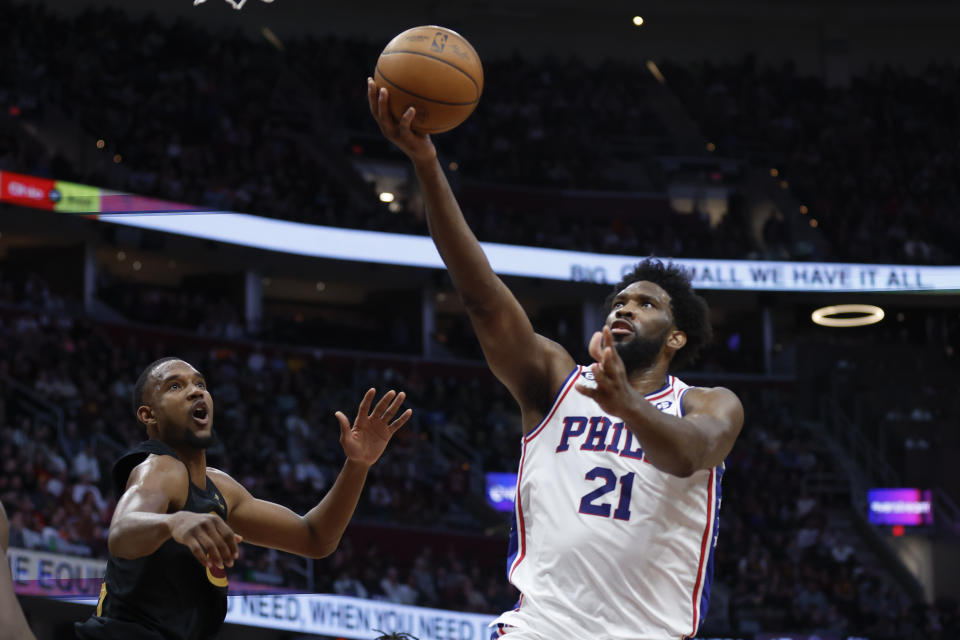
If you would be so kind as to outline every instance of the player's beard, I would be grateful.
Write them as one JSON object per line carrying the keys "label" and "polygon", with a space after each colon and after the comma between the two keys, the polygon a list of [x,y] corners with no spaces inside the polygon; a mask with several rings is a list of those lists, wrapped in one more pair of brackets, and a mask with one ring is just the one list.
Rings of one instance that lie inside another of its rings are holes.
{"label": "player's beard", "polygon": [[649,368],[653,365],[665,342],[669,329],[657,336],[644,336],[634,333],[632,338],[614,344],[616,350],[624,364],[627,374]]}
{"label": "player's beard", "polygon": [[199,436],[192,431],[188,430],[184,435],[184,443],[192,448],[204,450],[210,447],[215,441],[216,433],[212,430],[209,436]]}

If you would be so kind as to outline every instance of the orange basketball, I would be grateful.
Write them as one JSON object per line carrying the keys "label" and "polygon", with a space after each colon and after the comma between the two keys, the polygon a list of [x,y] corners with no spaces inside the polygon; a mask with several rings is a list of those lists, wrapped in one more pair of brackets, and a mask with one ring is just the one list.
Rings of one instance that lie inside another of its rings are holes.
{"label": "orange basketball", "polygon": [[483,72],[480,59],[472,45],[458,33],[440,26],[421,26],[409,29],[396,36],[386,45],[377,62],[374,77],[376,86],[388,88],[391,114],[398,119],[412,105],[416,112],[412,126],[417,132],[438,133],[450,130],[462,123],[475,109],[483,90]]}

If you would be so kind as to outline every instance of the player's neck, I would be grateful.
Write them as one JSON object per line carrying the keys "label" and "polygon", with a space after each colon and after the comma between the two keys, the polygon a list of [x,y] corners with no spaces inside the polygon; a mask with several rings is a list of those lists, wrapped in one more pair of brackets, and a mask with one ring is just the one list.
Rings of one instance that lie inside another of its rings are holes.
{"label": "player's neck", "polygon": [[175,450],[187,468],[190,480],[194,484],[202,489],[206,487],[206,461],[205,450],[191,447],[180,447]]}
{"label": "player's neck", "polygon": [[667,384],[667,378],[668,362],[658,362],[649,367],[629,372],[628,377],[630,384],[635,390],[644,395],[648,395],[661,389]]}

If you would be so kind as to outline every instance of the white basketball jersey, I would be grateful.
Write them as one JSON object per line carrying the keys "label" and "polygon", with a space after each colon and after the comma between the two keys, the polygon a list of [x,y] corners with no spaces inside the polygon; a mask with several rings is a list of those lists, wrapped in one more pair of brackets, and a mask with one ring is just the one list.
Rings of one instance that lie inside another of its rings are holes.
{"label": "white basketball jersey", "polygon": [[[522,593],[516,609],[503,614],[494,622],[534,632],[545,640],[659,640],[694,636],[707,609],[717,533],[723,465],[681,478],[660,471],[646,460],[638,441],[619,418],[606,414],[596,402],[573,389],[577,381],[594,385],[590,368],[578,366],[565,381],[544,421],[523,438],[508,570],[509,579]],[[682,398],[689,386],[670,375],[664,388],[645,397],[661,411],[682,417]]]}

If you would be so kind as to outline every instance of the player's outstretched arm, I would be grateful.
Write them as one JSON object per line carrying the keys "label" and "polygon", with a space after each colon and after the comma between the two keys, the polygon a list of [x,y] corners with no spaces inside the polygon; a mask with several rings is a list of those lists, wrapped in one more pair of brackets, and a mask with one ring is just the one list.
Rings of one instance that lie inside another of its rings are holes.
{"label": "player's outstretched arm", "polygon": [[110,553],[116,557],[130,559],[143,557],[152,553],[170,538],[188,547],[200,563],[209,566],[231,567],[238,554],[238,544],[242,541],[218,515],[183,511],[168,513],[171,506],[179,508],[175,501],[187,495],[189,479],[185,466],[171,456],[151,455],[131,471],[126,489],[118,503],[110,527],[108,542]]}
{"label": "player's outstretched arm", "polygon": [[435,243],[470,317],[487,361],[495,375],[504,383],[521,405],[528,428],[539,422],[538,414],[547,410],[555,392],[575,365],[572,357],[559,345],[536,334],[523,308],[491,267],[478,241],[466,222],[437,158],[436,150],[428,135],[415,133],[411,128],[415,113],[411,107],[398,122],[393,118],[388,107],[389,94],[385,88],[378,89],[368,77],[368,100],[371,112],[385,136],[400,148],[413,162],[426,202],[428,226]]}
{"label": "player's outstretched arm", "polygon": [[708,469],[721,463],[730,452],[742,427],[744,418],[742,404],[734,393],[725,388],[692,388],[683,397],[685,411],[683,417],[673,416],[660,411],[631,386],[622,360],[613,346],[613,338],[609,327],[605,327],[594,335],[590,344],[590,352],[597,362],[591,367],[596,383],[595,388],[578,382],[575,390],[594,399],[607,413],[621,417],[637,438],[649,462],[662,471],[682,477],[688,476],[700,469]]}
{"label": "player's outstretched arm", "polygon": [[376,393],[373,388],[364,395],[352,426],[342,411],[336,413],[341,432],[340,441],[347,459],[335,483],[320,502],[302,517],[282,505],[255,498],[229,475],[214,469],[207,469],[228,502],[228,523],[249,542],[313,558],[323,558],[335,550],[357,506],[369,468],[379,459],[390,439],[411,418],[412,410],[408,409],[395,418],[405,398],[405,394],[388,391],[371,410]]}
{"label": "player's outstretched arm", "polygon": [[9,566],[5,557],[9,540],[9,523],[2,503],[0,503],[0,640],[35,640],[14,593],[12,577]]}

